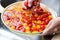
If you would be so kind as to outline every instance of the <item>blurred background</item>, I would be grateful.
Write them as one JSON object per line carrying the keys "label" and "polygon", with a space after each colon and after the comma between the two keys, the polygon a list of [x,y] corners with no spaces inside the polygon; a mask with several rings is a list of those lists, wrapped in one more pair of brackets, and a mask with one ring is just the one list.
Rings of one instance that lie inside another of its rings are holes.
{"label": "blurred background", "polygon": [[46,4],[48,6],[52,9],[57,12],[57,13],[60,17],[60,0],[42,0],[42,3]]}

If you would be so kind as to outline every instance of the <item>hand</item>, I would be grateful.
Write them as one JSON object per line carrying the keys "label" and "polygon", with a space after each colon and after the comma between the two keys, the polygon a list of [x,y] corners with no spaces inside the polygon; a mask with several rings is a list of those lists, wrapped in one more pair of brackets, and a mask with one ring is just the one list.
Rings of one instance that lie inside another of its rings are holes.
{"label": "hand", "polygon": [[60,17],[59,17],[55,19],[54,19],[48,24],[47,28],[43,31],[43,35],[46,35],[54,33],[59,33],[60,31]]}
{"label": "hand", "polygon": [[28,6],[31,7],[33,2],[33,1],[40,2],[42,1],[40,0],[28,0]]}
{"label": "hand", "polygon": [[25,0],[23,5],[24,9],[27,9],[27,7],[32,7],[33,5],[33,1],[38,2],[39,2],[40,4],[41,0]]}

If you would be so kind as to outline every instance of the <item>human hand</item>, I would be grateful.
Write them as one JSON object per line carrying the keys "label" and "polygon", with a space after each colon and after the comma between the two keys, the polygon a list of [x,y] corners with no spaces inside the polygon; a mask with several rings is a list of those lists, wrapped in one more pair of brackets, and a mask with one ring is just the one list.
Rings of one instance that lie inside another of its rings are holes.
{"label": "human hand", "polygon": [[52,20],[48,25],[45,30],[44,30],[42,35],[48,35],[54,33],[59,33],[60,31],[60,17],[57,18]]}
{"label": "human hand", "polygon": [[34,4],[32,3],[35,2],[35,4],[38,4],[38,1],[40,5],[41,0],[25,0],[23,6],[24,9],[27,9],[27,7],[31,8]]}

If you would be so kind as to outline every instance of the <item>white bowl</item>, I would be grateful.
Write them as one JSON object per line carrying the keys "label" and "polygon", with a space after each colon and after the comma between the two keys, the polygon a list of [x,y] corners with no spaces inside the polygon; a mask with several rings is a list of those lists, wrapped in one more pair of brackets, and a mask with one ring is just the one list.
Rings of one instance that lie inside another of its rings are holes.
{"label": "white bowl", "polygon": [[[23,5],[23,1],[19,1],[21,2],[18,2],[8,5],[5,9],[1,16],[2,21],[5,26],[14,33],[18,34],[19,35],[28,35],[26,34],[31,35],[41,35],[41,33],[40,32],[35,34],[30,33],[32,34],[30,34],[21,32],[14,30],[13,30],[5,24],[3,19],[2,16],[4,14],[5,10],[8,10],[6,9],[18,3],[22,3]],[[41,3],[41,7],[46,9],[50,12],[52,12],[50,13],[54,16],[52,17],[55,18],[57,17],[57,13],[45,5]]]}

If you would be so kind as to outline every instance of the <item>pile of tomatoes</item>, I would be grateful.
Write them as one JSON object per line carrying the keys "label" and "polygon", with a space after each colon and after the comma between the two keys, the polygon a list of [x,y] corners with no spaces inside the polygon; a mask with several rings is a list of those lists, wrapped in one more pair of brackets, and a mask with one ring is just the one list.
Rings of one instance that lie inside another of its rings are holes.
{"label": "pile of tomatoes", "polygon": [[[4,12],[4,14],[3,14],[3,20],[5,22],[6,25],[12,29],[14,30],[16,30],[21,32],[25,32],[25,33],[38,33],[38,32],[42,32],[46,27],[51,19],[52,20],[53,17],[51,13],[45,9],[44,9],[40,7],[40,10],[38,8],[36,8],[37,11],[36,12],[30,11],[30,10],[24,10],[22,6],[20,3],[17,3],[17,4],[8,8],[7,10]],[[38,11],[39,10],[39,11]]]}

